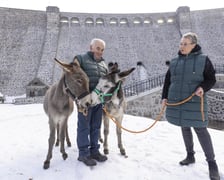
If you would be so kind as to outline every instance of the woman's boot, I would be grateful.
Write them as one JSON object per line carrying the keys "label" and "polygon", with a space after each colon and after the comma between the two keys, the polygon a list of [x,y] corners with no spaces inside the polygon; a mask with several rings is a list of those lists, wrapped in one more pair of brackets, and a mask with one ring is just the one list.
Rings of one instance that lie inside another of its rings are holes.
{"label": "woman's boot", "polygon": [[182,165],[188,165],[196,162],[195,161],[194,153],[187,153],[187,157],[183,160],[179,162],[181,166]]}
{"label": "woman's boot", "polygon": [[209,171],[209,176],[211,180],[220,180],[220,178],[217,163],[216,165],[216,161],[208,161]]}

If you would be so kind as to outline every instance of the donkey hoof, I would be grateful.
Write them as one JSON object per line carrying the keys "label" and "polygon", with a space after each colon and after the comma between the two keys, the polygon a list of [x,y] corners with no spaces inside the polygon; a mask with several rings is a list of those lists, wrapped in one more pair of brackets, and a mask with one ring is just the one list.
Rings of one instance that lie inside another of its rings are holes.
{"label": "donkey hoof", "polygon": [[65,152],[62,156],[64,160],[66,160],[68,156]]}
{"label": "donkey hoof", "polygon": [[104,149],[104,153],[105,155],[109,154],[109,150],[108,149]]}
{"label": "donkey hoof", "polygon": [[67,142],[67,146],[70,147],[71,147],[71,142]]}
{"label": "donkey hoof", "polygon": [[123,149],[120,150],[121,155],[124,155],[125,157],[126,153],[124,149]]}
{"label": "donkey hoof", "polygon": [[48,169],[50,166],[50,161],[45,161],[44,164],[43,168],[46,169]]}
{"label": "donkey hoof", "polygon": [[59,143],[57,143],[56,142],[55,147],[58,147],[59,145]]}
{"label": "donkey hoof", "polygon": [[55,144],[56,147],[59,146],[59,140],[57,140]]}

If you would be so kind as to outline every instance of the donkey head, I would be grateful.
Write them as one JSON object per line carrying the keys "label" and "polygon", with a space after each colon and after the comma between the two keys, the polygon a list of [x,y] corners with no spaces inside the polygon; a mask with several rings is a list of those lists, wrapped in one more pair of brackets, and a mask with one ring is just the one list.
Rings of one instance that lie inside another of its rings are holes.
{"label": "donkey head", "polygon": [[63,68],[64,72],[64,77],[63,75],[64,81],[64,93],[65,93],[76,102],[77,107],[79,111],[84,113],[85,114],[89,113],[88,112],[88,108],[91,103],[91,97],[89,91],[89,79],[85,72],[82,69],[77,63],[72,63],[68,64],[60,61],[55,58],[55,61]]}
{"label": "donkey head", "polygon": [[108,63],[109,73],[106,75],[100,78],[98,83],[96,87],[92,93],[91,92],[92,100],[92,105],[98,104],[100,103],[104,103],[109,102],[115,93],[116,95],[121,88],[121,84],[127,76],[135,70],[135,68],[132,68],[128,70],[120,72],[120,71],[118,68],[118,64],[116,63]]}

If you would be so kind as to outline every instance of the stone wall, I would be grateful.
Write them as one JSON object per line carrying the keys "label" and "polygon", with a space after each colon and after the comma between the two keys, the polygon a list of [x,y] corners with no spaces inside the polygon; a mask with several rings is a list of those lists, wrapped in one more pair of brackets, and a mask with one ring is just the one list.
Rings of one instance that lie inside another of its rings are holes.
{"label": "stone wall", "polygon": [[[161,95],[162,89],[163,88],[159,87],[157,88],[156,88],[147,92],[142,93],[136,96],[131,97],[127,98],[127,106],[126,113],[129,114],[136,116],[141,116],[150,118],[155,119],[157,118],[161,111]],[[162,116],[161,120],[165,120],[166,119],[165,116]]]}
{"label": "stone wall", "polygon": [[218,121],[223,121],[224,123],[224,104],[223,106],[224,102],[224,89],[220,90],[212,90],[208,92],[208,97],[209,113],[209,117],[208,115],[209,119],[210,119]]}
{"label": "stone wall", "polygon": [[[4,8],[0,8],[0,64],[0,92],[9,96],[16,96],[25,94],[27,84],[35,78],[38,78],[47,85],[51,85],[59,79],[62,73],[60,68],[52,61],[56,57],[70,63],[76,54],[85,53],[89,48],[89,44],[92,38],[96,37],[104,39],[106,42],[105,58],[106,62],[117,61],[121,69],[136,66],[138,61],[143,62],[150,76],[155,76],[166,71],[165,61],[169,60],[177,54],[181,34],[191,30],[198,34],[204,53],[207,53],[212,61],[219,64],[223,61],[224,53],[223,49],[224,35],[224,8],[198,11],[190,11],[190,7],[179,7],[176,12],[158,13],[130,14],[100,14],[61,12],[58,7],[47,7],[46,11],[40,11]],[[126,82],[131,83],[137,75],[133,73]]]}
{"label": "stone wall", "polygon": [[[162,89],[161,87],[157,89],[154,89],[151,91],[146,92],[135,97],[133,97],[127,98],[127,108],[126,113],[129,114],[136,116],[141,116],[150,118],[155,119],[157,118],[161,111],[161,95]],[[221,91],[212,89],[207,93],[208,101],[208,116],[209,120],[216,121],[220,121],[224,122],[224,105],[223,107],[224,99],[224,89]],[[166,120],[165,115],[163,115],[161,119],[162,120]]]}
{"label": "stone wall", "polygon": [[25,87],[30,81],[36,77],[42,53],[42,49],[43,43],[45,39],[46,23],[47,23],[45,13],[38,11],[21,10],[4,8],[0,8],[0,60],[0,92],[6,95],[18,95],[25,94]]}
{"label": "stone wall", "polygon": [[44,96],[38,96],[36,97],[32,97],[20,98],[16,98],[14,102],[12,102],[16,105],[29,104],[43,104],[44,100]]}

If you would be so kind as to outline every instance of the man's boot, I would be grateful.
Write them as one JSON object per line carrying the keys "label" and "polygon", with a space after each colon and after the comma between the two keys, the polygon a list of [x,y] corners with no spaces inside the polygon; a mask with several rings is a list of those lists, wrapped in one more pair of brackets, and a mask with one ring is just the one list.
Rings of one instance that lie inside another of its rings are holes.
{"label": "man's boot", "polygon": [[211,180],[220,180],[220,177],[217,164],[216,165],[216,161],[208,161],[209,171],[209,176]]}
{"label": "man's boot", "polygon": [[188,165],[196,162],[195,161],[194,153],[187,153],[187,157],[183,160],[178,163],[181,165]]}

